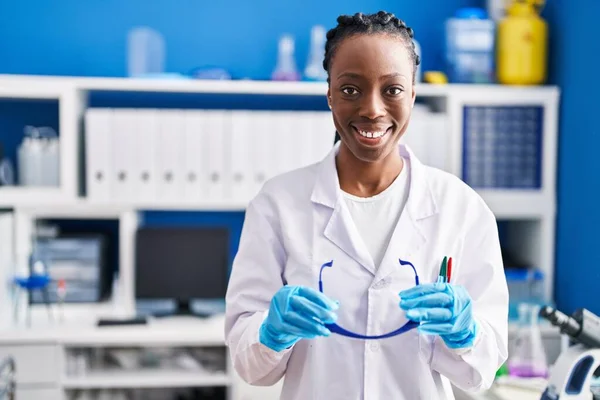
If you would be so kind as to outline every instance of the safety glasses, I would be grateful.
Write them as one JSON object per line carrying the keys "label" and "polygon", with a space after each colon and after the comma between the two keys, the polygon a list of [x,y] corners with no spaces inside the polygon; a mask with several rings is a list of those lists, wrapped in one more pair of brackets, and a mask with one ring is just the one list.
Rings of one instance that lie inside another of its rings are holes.
{"label": "safety glasses", "polygon": [[[351,338],[368,340],[373,339],[381,339],[393,337],[406,332],[419,326],[419,322],[409,321],[404,324],[404,325],[393,331],[379,335],[363,335],[348,330],[335,323],[325,325],[331,332]],[[324,294],[322,278],[323,270],[328,267],[333,267],[333,260],[325,263],[321,266],[319,274],[319,291]],[[411,267],[414,273],[415,279],[415,285],[419,285],[419,278],[414,265],[410,262],[399,259],[400,266],[405,266],[407,265]]]}

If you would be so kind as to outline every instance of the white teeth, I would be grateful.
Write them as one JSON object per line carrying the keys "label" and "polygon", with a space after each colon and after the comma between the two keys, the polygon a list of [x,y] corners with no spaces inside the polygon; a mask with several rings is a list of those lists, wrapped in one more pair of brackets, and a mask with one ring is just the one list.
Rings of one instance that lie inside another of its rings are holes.
{"label": "white teeth", "polygon": [[371,138],[378,138],[384,135],[386,133],[384,132],[373,132],[359,131],[360,135],[364,137]]}

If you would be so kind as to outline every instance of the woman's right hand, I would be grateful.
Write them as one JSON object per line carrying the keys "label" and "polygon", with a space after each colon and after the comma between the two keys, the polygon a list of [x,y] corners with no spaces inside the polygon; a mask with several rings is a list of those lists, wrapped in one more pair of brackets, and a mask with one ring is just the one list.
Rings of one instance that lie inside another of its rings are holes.
{"label": "woman's right hand", "polygon": [[337,318],[335,311],[339,308],[338,303],[331,300],[321,293],[311,288],[303,286],[284,286],[273,296],[268,313],[259,330],[259,342],[275,351],[279,352],[290,347],[301,339],[310,339],[320,336],[329,336],[331,332],[326,328],[325,324],[334,323]]}

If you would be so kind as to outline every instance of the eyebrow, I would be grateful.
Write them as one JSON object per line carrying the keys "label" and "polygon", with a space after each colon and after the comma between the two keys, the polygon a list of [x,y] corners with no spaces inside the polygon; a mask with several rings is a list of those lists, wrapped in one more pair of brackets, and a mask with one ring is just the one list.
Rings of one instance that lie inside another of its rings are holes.
{"label": "eyebrow", "polygon": [[[358,79],[362,78],[361,74],[350,72],[345,72],[340,74],[336,77],[339,79],[344,77]],[[388,79],[392,78],[401,77],[406,78],[403,74],[397,73],[393,73],[382,76],[381,79]]]}

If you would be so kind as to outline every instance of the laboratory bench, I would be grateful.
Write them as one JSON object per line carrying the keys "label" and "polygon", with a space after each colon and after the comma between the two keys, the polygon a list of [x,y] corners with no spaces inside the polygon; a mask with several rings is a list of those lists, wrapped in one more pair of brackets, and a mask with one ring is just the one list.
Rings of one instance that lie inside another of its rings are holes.
{"label": "laboratory bench", "polygon": [[11,356],[16,366],[16,399],[21,400],[65,400],[78,399],[77,394],[83,391],[115,391],[119,390],[154,391],[178,390],[195,388],[215,391],[213,399],[242,400],[266,400],[278,398],[278,388],[251,388],[239,379],[231,367],[224,340],[224,317],[220,315],[208,318],[176,317],[149,319],[147,324],[99,327],[90,320],[82,323],[70,322],[55,326],[37,322],[30,328],[11,328],[0,331],[0,359]]}
{"label": "laboratory bench", "polygon": [[[68,318],[67,322],[55,324],[38,317],[30,328],[17,327],[0,330],[0,359],[10,356],[14,359],[16,366],[17,400],[65,400],[78,399],[75,395],[78,391],[117,390],[162,390],[184,388],[217,388],[225,391],[227,397],[213,397],[231,400],[274,400],[278,398],[281,388],[281,382],[273,387],[253,387],[243,382],[232,368],[224,341],[224,315],[205,318],[186,317],[150,318],[147,324],[97,327],[95,319]],[[554,360],[560,351],[561,337],[556,329],[541,323],[542,337],[550,363]],[[511,381],[494,387],[494,393],[527,393],[533,390],[520,388]],[[488,395],[471,395],[455,389],[457,400],[486,400]],[[516,326],[510,326],[509,335],[512,341],[516,332]]]}

